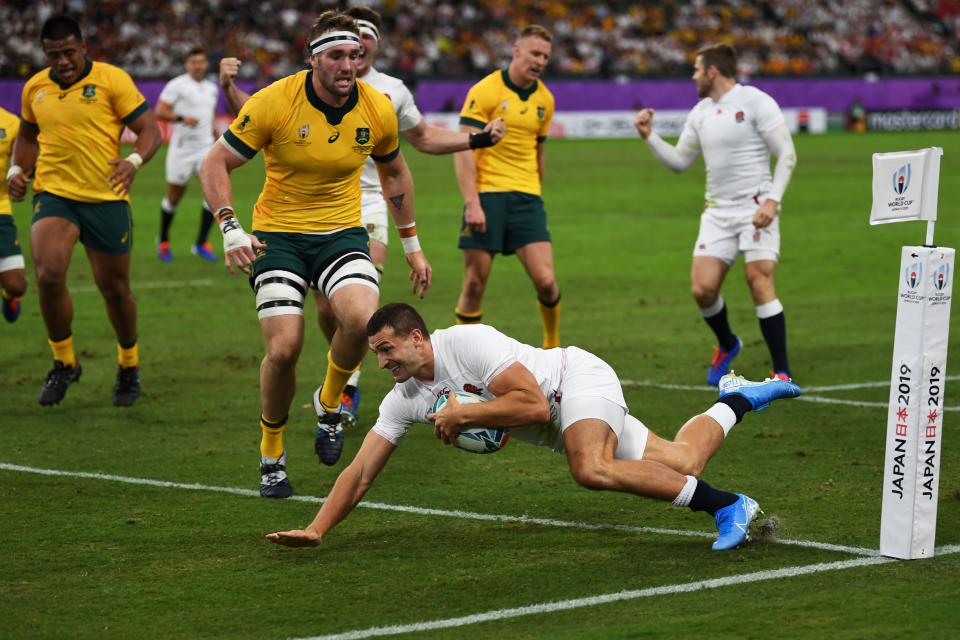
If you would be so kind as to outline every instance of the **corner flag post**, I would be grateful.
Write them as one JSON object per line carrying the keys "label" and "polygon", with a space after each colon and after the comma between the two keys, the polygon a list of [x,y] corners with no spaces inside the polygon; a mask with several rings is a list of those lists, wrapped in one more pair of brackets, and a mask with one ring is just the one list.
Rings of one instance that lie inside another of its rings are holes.
{"label": "corner flag post", "polygon": [[930,558],[934,556],[943,419],[944,390],[955,249],[934,246],[933,239],[937,208],[941,149],[935,147],[920,151],[874,154],[872,224],[914,220],[927,220],[926,241],[922,246],[902,247],[899,274],[899,286],[886,438],[882,501],[880,550],[883,555],[904,559]]}

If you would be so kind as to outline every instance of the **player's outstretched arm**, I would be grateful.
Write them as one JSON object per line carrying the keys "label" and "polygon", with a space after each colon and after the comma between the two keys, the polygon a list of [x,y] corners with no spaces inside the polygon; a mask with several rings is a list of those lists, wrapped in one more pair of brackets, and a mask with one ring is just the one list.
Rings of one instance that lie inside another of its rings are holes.
{"label": "player's outstretched arm", "polygon": [[386,162],[376,162],[384,197],[387,202],[396,226],[400,235],[406,260],[411,269],[410,276],[413,293],[422,299],[432,282],[432,269],[420,246],[416,231],[415,220],[413,179],[402,153],[398,153],[394,158]]}
{"label": "player's outstretched arm", "polygon": [[129,192],[137,170],[145,163],[151,159],[161,144],[162,136],[153,110],[148,109],[126,126],[138,136],[134,146],[134,152],[125,158],[118,158],[108,161],[114,168],[107,180],[116,194],[122,196]]}
{"label": "player's outstretched arm", "polygon": [[277,544],[296,547],[311,546],[318,546],[326,534],[341,521],[355,508],[386,464],[396,446],[371,429],[353,460],[338,477],[332,489],[312,523],[304,529],[277,532],[265,534],[267,539]]}
{"label": "player's outstretched arm", "polygon": [[39,130],[36,124],[22,120],[18,135],[14,141],[11,164],[6,175],[6,188],[12,201],[22,201],[26,194],[30,178],[34,171],[39,152],[38,136]]}
{"label": "player's outstretched arm", "polygon": [[419,151],[430,154],[448,154],[473,149],[489,147],[498,143],[506,133],[506,126],[501,118],[497,118],[486,125],[482,131],[465,132],[461,131],[454,131],[430,126],[423,120],[414,128],[401,132],[405,139],[409,142]]}
{"label": "player's outstretched arm", "polygon": [[242,63],[238,58],[232,57],[228,57],[220,60],[219,67],[219,75],[220,85],[224,93],[229,109],[234,115],[238,114],[242,107],[251,96],[239,88],[235,83],[235,79]]}

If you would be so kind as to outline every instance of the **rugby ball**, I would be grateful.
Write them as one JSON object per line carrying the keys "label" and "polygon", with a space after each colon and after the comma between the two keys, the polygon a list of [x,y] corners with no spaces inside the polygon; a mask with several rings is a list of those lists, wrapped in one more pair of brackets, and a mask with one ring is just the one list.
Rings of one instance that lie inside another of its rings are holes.
{"label": "rugby ball", "polygon": [[[493,427],[471,426],[462,430],[457,437],[457,445],[461,450],[473,453],[485,454],[497,452],[506,445],[509,439],[509,431],[503,428]],[[482,396],[464,391],[456,391],[458,403],[467,404],[480,403],[487,401]],[[431,409],[431,413],[439,413],[447,403],[448,398],[447,394],[442,394],[434,403]]]}

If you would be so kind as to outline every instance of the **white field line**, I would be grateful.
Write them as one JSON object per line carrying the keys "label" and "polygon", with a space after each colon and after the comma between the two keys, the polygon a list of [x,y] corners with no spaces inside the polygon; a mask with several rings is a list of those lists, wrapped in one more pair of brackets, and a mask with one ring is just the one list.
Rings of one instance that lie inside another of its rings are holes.
{"label": "white field line", "polygon": [[[454,510],[447,510],[362,501],[358,507],[412,514],[504,523],[518,523],[550,527],[567,528],[586,530],[614,530],[632,533],[655,534],[685,537],[713,538],[714,534],[709,532],[614,524],[600,524],[532,517],[491,514]],[[101,480],[161,488],[215,492],[247,497],[260,497],[256,490],[208,485],[197,483],[183,483],[90,472],[79,472],[30,467],[0,462],[0,470],[59,477],[69,477],[96,480]],[[879,556],[877,550],[860,547],[838,545],[813,541],[776,538],[773,542],[869,557]],[[321,504],[326,499],[314,496],[294,495],[287,500]]]}
{"label": "white field line", "polygon": [[[213,286],[216,280],[210,279],[200,279],[173,281],[155,281],[139,282],[134,279],[130,285],[134,293],[140,290],[161,289]],[[95,293],[99,291],[95,285],[79,285],[69,287],[70,293]]]}
{"label": "white field line", "polygon": [[[863,401],[828,397],[816,395],[806,395],[812,393],[818,393],[869,388],[889,388],[890,381],[870,381],[864,382],[825,386],[815,386],[803,387],[804,395],[797,399],[803,401],[827,404],[834,404],[870,408],[888,408],[888,403],[882,402]],[[620,382],[623,387],[640,388],[650,388],[668,390],[699,391],[716,393],[718,389],[704,385],[690,385],[659,383],[646,380],[625,380]],[[942,411],[960,411],[960,406],[944,406]],[[960,380],[960,375],[945,376],[945,381],[953,381]]]}
{"label": "white field line", "polygon": [[[298,640],[362,640],[367,638],[388,636],[459,627],[480,623],[569,610],[643,598],[694,592],[725,587],[855,568],[885,564],[895,562],[893,558],[879,557],[869,557],[841,561],[761,571],[733,576],[594,596],[490,611],[466,616],[400,625],[377,627],[340,633],[302,638]],[[960,552],[960,545],[937,548],[934,555],[945,555]]]}

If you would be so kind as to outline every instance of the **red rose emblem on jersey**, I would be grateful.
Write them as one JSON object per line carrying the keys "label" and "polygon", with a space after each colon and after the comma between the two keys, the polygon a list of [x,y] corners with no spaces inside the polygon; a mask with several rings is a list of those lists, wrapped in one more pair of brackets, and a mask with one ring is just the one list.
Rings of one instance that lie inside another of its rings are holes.
{"label": "red rose emblem on jersey", "polygon": [[470,383],[466,383],[463,387],[464,391],[478,395],[481,395],[482,389]]}
{"label": "red rose emblem on jersey", "polygon": [[745,113],[741,110],[742,111],[738,111],[735,115],[735,119],[737,123],[741,123],[744,121],[745,117]]}

